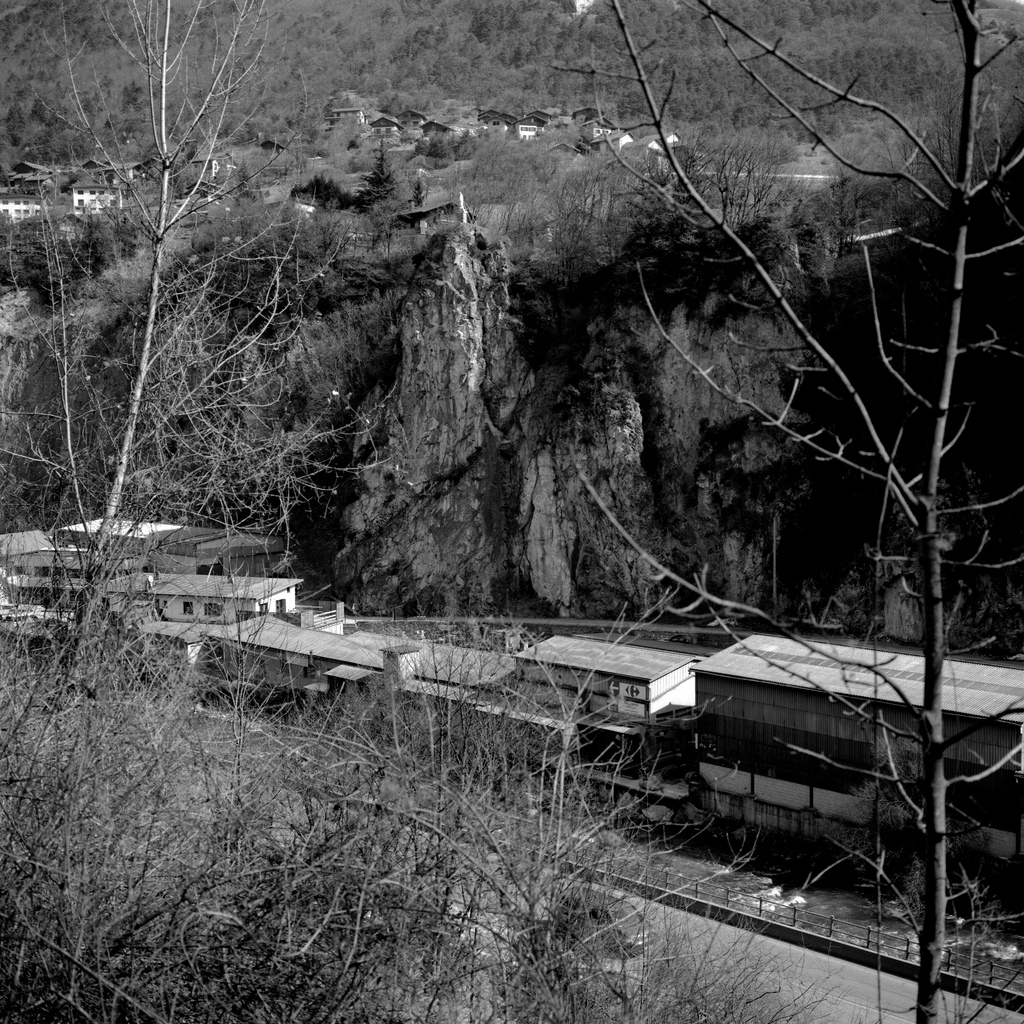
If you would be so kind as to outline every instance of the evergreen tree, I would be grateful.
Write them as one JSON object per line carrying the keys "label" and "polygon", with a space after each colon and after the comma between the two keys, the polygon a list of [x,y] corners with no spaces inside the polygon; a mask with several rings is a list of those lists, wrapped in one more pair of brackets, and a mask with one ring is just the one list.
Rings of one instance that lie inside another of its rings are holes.
{"label": "evergreen tree", "polygon": [[21,145],[25,135],[26,127],[25,115],[18,103],[12,103],[7,112],[5,123],[7,133],[12,145],[16,147]]}
{"label": "evergreen tree", "polygon": [[414,205],[418,207],[423,206],[427,199],[428,192],[422,178],[417,175],[413,188],[412,196]]}
{"label": "evergreen tree", "polygon": [[381,143],[373,167],[364,177],[358,196],[360,209],[368,210],[386,203],[394,197],[398,187],[396,177],[388,159],[386,148]]}

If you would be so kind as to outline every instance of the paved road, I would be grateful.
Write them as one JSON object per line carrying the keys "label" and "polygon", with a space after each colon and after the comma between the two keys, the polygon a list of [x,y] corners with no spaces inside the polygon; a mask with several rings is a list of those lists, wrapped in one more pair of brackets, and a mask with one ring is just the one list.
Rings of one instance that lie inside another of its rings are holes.
{"label": "paved road", "polygon": [[[805,1006],[803,1020],[811,1024],[897,1024],[914,1020],[915,986],[911,981],[875,971],[761,935],[753,934],[658,904],[646,904],[645,947],[651,956],[670,950],[689,961],[703,961],[707,970],[721,971],[721,987],[733,984],[732,979],[739,970],[741,982],[732,989],[743,999],[743,971],[769,992],[778,992],[775,998]],[[1024,1017],[1017,1013],[943,993],[942,1024],[1022,1024]],[[640,914],[644,901],[625,895],[624,900]],[[756,1019],[757,1004],[752,1004],[750,1018]]]}

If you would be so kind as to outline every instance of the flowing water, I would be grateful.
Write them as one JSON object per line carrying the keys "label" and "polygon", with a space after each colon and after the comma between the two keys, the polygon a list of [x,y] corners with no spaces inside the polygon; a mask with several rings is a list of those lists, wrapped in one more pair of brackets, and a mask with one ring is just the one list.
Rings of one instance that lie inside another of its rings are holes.
{"label": "flowing water", "polygon": [[[761,907],[764,916],[787,920],[792,907],[835,921],[833,935],[863,945],[868,928],[875,937],[881,927],[883,947],[897,955],[907,947],[915,958],[916,938],[912,928],[901,918],[898,906],[890,901],[877,905],[871,888],[830,886],[826,879],[793,884],[792,868],[776,870],[741,862],[729,866],[717,860],[714,854],[675,846],[669,843],[655,843],[647,851],[652,871],[667,871],[679,878],[681,884],[696,881],[711,882],[730,889],[730,905],[748,906],[755,912]],[[971,936],[964,920],[951,917],[947,920],[947,946],[969,956],[972,946],[976,959],[997,961],[1007,967],[1024,969],[1024,922],[1012,921],[985,928],[984,933]]]}

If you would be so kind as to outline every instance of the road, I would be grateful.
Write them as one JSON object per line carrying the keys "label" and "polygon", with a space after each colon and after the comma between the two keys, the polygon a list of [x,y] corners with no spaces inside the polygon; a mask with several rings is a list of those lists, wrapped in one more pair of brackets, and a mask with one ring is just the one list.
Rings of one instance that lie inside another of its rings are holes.
{"label": "road", "polygon": [[[758,987],[777,994],[783,1002],[806,1007],[801,1019],[816,1024],[902,1024],[915,1018],[915,983],[772,939],[718,923],[679,910],[620,894],[643,921],[644,947],[649,956],[673,954],[704,965],[704,970],[721,971],[721,988],[729,987],[737,999],[749,998],[754,990],[745,990],[745,984],[756,981]],[[1015,1012],[943,993],[939,1024],[1022,1024],[1024,1017]],[[751,1020],[760,1019],[752,1003]]]}

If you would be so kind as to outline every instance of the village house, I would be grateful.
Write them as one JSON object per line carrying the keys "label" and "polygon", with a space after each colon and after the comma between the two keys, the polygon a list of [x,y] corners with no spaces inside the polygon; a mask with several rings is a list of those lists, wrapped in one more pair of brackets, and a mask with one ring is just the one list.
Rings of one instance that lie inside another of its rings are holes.
{"label": "village house", "polygon": [[629,131],[621,130],[595,138],[590,143],[590,148],[593,153],[610,153],[620,150],[634,140],[633,134]]}
{"label": "village house", "polygon": [[93,158],[85,161],[80,166],[80,170],[86,172],[93,180],[101,180],[108,184],[122,183],[132,181],[137,173],[141,171],[144,165],[142,161],[133,161],[114,164],[101,161]]}
{"label": "village house", "polygon": [[400,134],[403,127],[401,123],[394,118],[386,115],[383,115],[369,122],[369,126],[374,136],[396,136]]}
{"label": "village house", "polygon": [[454,129],[450,126],[435,120],[427,120],[419,127],[424,135],[439,134],[445,134],[449,133]]}
{"label": "village house", "polygon": [[[620,147],[622,149],[638,147],[643,147],[660,153],[664,151],[661,137],[655,128],[647,128],[631,132],[631,139]],[[678,133],[672,130],[665,129],[665,139],[670,147],[678,146],[680,139]]]}
{"label": "village house", "polygon": [[43,212],[44,201],[42,196],[24,193],[0,191],[0,215],[8,217],[12,222],[19,222],[39,215]]}
{"label": "village house", "polygon": [[421,127],[428,119],[426,115],[418,111],[408,109],[392,116],[399,122],[404,129],[415,129]]}
{"label": "village house", "polygon": [[96,214],[109,209],[121,209],[123,205],[123,195],[121,186],[92,181],[76,182],[71,188],[72,204],[72,212],[77,216]]}
{"label": "village house", "polygon": [[[695,665],[696,703],[703,710],[694,724],[707,809],[758,826],[809,836],[819,835],[822,818],[863,823],[871,813],[870,802],[858,792],[879,758],[880,733],[873,723],[883,720],[907,736],[917,734],[915,715],[923,695],[923,659],[919,656],[755,634]],[[969,776],[988,766],[993,771],[975,783],[953,783],[948,794],[953,827],[966,829],[966,838],[990,854],[1007,858],[1022,853],[1024,754],[1024,669],[1013,663],[970,661],[952,658],[946,660],[943,715],[946,736],[963,736],[947,750],[946,777]]]}
{"label": "village house", "polygon": [[408,209],[397,214],[394,220],[408,229],[423,235],[432,233],[443,225],[466,223],[471,219],[461,195],[456,199],[440,194],[432,198],[428,197],[423,204],[418,206],[411,199]]}
{"label": "village house", "polygon": [[549,120],[535,114],[531,114],[523,117],[513,122],[512,127],[520,140],[529,140],[534,138],[539,134],[545,131],[549,123]]}
{"label": "village house", "polygon": [[583,122],[580,126],[581,133],[584,138],[591,140],[609,135],[618,130],[617,126],[611,121],[606,118],[596,118]]}
{"label": "village house", "polygon": [[135,615],[142,618],[150,611],[158,618],[174,622],[234,623],[258,616],[284,615],[295,611],[296,593],[303,580],[296,578],[259,577],[232,577],[176,573],[164,574],[154,573],[119,577],[108,582],[105,589],[110,606],[127,615]]}
{"label": "village house", "polygon": [[504,112],[488,108],[481,111],[478,115],[478,119],[485,128],[506,131],[515,124],[516,118],[513,116]]}
{"label": "village house", "polygon": [[356,127],[361,127],[366,124],[366,116],[362,108],[352,107],[334,107],[326,115],[326,129],[331,130],[337,127],[351,126]]}

